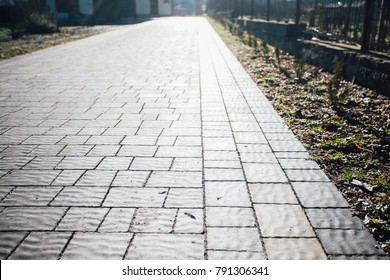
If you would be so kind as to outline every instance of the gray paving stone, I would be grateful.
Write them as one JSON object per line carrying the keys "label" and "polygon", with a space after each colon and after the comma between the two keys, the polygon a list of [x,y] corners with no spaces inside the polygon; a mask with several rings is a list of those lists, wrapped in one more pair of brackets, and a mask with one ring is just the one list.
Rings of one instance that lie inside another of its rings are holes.
{"label": "gray paving stone", "polygon": [[302,159],[280,159],[279,161],[283,169],[297,169],[301,170],[306,169],[312,169],[319,170],[320,168],[316,162],[310,160]]}
{"label": "gray paving stone", "polygon": [[267,255],[270,260],[326,260],[327,258],[319,242],[316,238],[265,238],[264,242]]}
{"label": "gray paving stone", "polygon": [[258,230],[257,228],[242,228],[220,227],[217,228],[209,227],[207,233],[207,250],[219,250],[238,251],[257,252],[261,253],[263,250]]}
{"label": "gray paving stone", "polygon": [[260,132],[261,130],[257,123],[253,122],[250,122],[252,123],[237,121],[239,122],[231,122],[232,130],[235,132]]}
{"label": "gray paving stone", "polygon": [[298,205],[270,204],[254,204],[255,211],[260,225],[261,232],[264,237],[313,237],[315,236],[314,232],[303,211],[301,207]]}
{"label": "gray paving stone", "polygon": [[116,188],[111,188],[103,204],[104,207],[162,207],[166,196],[167,196],[167,188],[136,188],[118,187]]}
{"label": "gray paving stone", "polygon": [[275,156],[279,159],[309,159],[310,156],[308,152],[274,152]]}
{"label": "gray paving stone", "polygon": [[164,206],[170,208],[193,208],[191,207],[198,208],[202,208],[204,203],[203,202],[203,190],[200,188],[171,188],[169,191],[167,198],[165,202]]}
{"label": "gray paving stone", "polygon": [[23,144],[30,145],[53,145],[59,142],[63,137],[64,136],[58,135],[53,135],[51,136],[47,135],[43,136],[39,135],[35,135],[30,137],[23,142]]}
{"label": "gray paving stone", "polygon": [[7,156],[0,159],[0,170],[19,169],[20,169],[28,163],[34,158],[32,157],[7,157]]}
{"label": "gray paving stone", "polygon": [[162,187],[183,188],[202,188],[202,172],[186,172],[164,171],[153,171],[151,176],[148,181],[146,185],[148,187]]}
{"label": "gray paving stone", "polygon": [[151,172],[149,171],[119,171],[116,176],[112,184],[112,186],[137,187],[143,187],[149,177]]}
{"label": "gray paving stone", "polygon": [[207,226],[212,227],[256,227],[256,223],[254,215],[254,212],[252,208],[225,207],[206,207],[206,222]]}
{"label": "gray paving stone", "polygon": [[58,176],[52,183],[52,185],[67,186],[71,186],[75,184],[81,176],[82,175],[84,174],[85,170],[63,170]]}
{"label": "gray paving stone", "polygon": [[349,205],[338,190],[332,183],[320,182],[319,183],[313,182],[296,182],[291,184],[299,199],[302,206],[307,208],[314,207],[327,207],[342,208],[349,207]]}
{"label": "gray paving stone", "polygon": [[20,243],[28,234],[27,232],[0,232],[0,258],[1,260],[5,260],[10,254]]}
{"label": "gray paving stone", "polygon": [[136,234],[127,254],[126,259],[139,260],[157,259],[162,260],[204,260],[204,235],[198,234]]}
{"label": "gray paving stone", "polygon": [[230,182],[226,181],[224,182],[206,182],[205,184],[206,202],[206,206],[223,206],[250,207],[251,204],[247,188],[245,182]]}
{"label": "gray paving stone", "polygon": [[79,156],[81,157],[76,157],[66,156],[56,167],[56,169],[68,169],[72,170],[89,169],[95,169],[102,160],[104,158],[100,157],[87,157]]}
{"label": "gray paving stone", "polygon": [[201,146],[202,142],[202,141],[201,137],[197,136],[178,136],[176,141],[175,142],[175,146]]}
{"label": "gray paving stone", "polygon": [[172,165],[171,170],[174,171],[202,171],[202,160],[199,158],[175,158]]}
{"label": "gray paving stone", "polygon": [[331,260],[353,260],[351,261],[358,260],[388,260],[390,259],[386,256],[382,255],[330,255],[329,258]]}
{"label": "gray paving stone", "polygon": [[69,209],[69,210],[56,228],[57,231],[96,231],[103,220],[104,216],[106,215],[109,210],[108,208],[91,208],[77,207],[73,207]]}
{"label": "gray paving stone", "polygon": [[234,135],[236,143],[245,144],[267,144],[266,139],[263,134],[262,132],[235,132]]}
{"label": "gray paving stone", "polygon": [[[151,146],[155,146],[157,141],[157,138],[159,137],[153,136],[142,136],[137,135],[133,136],[126,136],[121,142],[122,145],[136,145]],[[122,134],[120,135],[126,134],[126,132]]]}
{"label": "gray paving stone", "polygon": [[74,236],[70,242],[61,259],[66,260],[121,260],[123,257],[129,244],[133,234],[129,233],[87,233],[77,232]]}
{"label": "gray paving stone", "polygon": [[134,158],[132,157],[126,157],[108,156],[110,157],[105,157],[102,162],[101,161],[97,168],[97,169],[104,170],[128,170],[130,166],[130,165]]}
{"label": "gray paving stone", "polygon": [[156,157],[172,157],[179,158],[177,157],[184,158],[201,158],[202,156],[202,148],[198,146],[160,146],[156,154]]}
{"label": "gray paving stone", "polygon": [[253,203],[267,203],[276,204],[280,203],[287,204],[299,204],[291,187],[289,184],[266,184],[249,184],[249,188],[251,195]]}
{"label": "gray paving stone", "polygon": [[91,136],[83,135],[66,135],[59,143],[59,144],[66,145],[80,145],[85,144],[85,143],[88,139]]}
{"label": "gray paving stone", "polygon": [[66,210],[67,209],[64,207],[9,207],[0,213],[0,231],[16,231],[49,230],[53,230],[62,217]]}
{"label": "gray paving stone", "polygon": [[277,164],[250,163],[243,163],[244,171],[248,182],[255,183],[282,183],[288,181],[281,167]]}
{"label": "gray paving stone", "polygon": [[353,230],[355,229],[342,230],[318,229],[316,233],[325,250],[326,253],[332,255],[384,255],[384,253],[374,239],[371,234],[364,230]]}
{"label": "gray paving stone", "polygon": [[50,202],[63,188],[57,187],[16,187],[7,197],[1,201],[0,206],[47,206]]}
{"label": "gray paving stone", "polygon": [[306,170],[308,169],[302,170],[294,170],[286,169],[285,171],[290,181],[295,182],[329,182],[330,180],[322,170]]}
{"label": "gray paving stone", "polygon": [[209,261],[210,260],[265,260],[265,257],[264,253],[252,252],[231,251],[219,250],[208,250],[207,252]]}
{"label": "gray paving stone", "polygon": [[210,181],[243,181],[244,179],[244,175],[241,169],[224,169],[206,168],[204,171],[205,180]]}
{"label": "gray paving stone", "polygon": [[71,233],[47,232],[32,232],[28,236],[20,245],[16,250],[9,258],[11,260],[54,260],[58,259],[62,250],[69,239],[70,239]]}
{"label": "gray paving stone", "polygon": [[119,145],[96,145],[88,152],[87,156],[95,157],[100,156],[104,156],[108,157],[111,156],[115,156],[119,150],[121,146]]}
{"label": "gray paving stone", "polygon": [[173,160],[172,158],[168,158],[148,157],[136,157],[132,163],[130,167],[130,170],[148,170],[152,171],[153,170],[164,171],[168,171],[170,168],[172,164]]}
{"label": "gray paving stone", "polygon": [[54,169],[59,162],[64,158],[62,157],[36,157],[23,168],[24,169],[42,169]]}
{"label": "gray paving stone", "polygon": [[291,132],[276,133],[270,132],[269,132],[264,133],[264,134],[267,140],[272,141],[295,141],[297,140],[293,133]]}
{"label": "gray paving stone", "polygon": [[204,138],[203,140],[203,144],[204,150],[227,151],[235,151],[236,149],[236,147],[233,138]]}
{"label": "gray paving stone", "polygon": [[83,174],[76,184],[76,186],[110,186],[117,172],[118,171],[110,170],[89,170],[84,174]]}
{"label": "gray paving stone", "polygon": [[204,151],[204,160],[207,161],[230,161],[239,160],[239,157],[237,152],[235,151]]}
{"label": "gray paving stone", "polygon": [[52,206],[100,206],[104,198],[108,191],[109,187],[65,187],[50,204]]}
{"label": "gray paving stone", "polygon": [[122,156],[143,157],[153,157],[155,154],[157,150],[157,146],[138,146],[122,145],[118,153],[118,156]]}
{"label": "gray paving stone", "polygon": [[205,161],[204,163],[204,167],[207,168],[215,168],[234,169],[241,169],[241,165],[240,161],[236,160],[237,161]]}
{"label": "gray paving stone", "polygon": [[80,157],[84,156],[94,147],[91,145],[67,145],[59,154],[61,156],[63,156],[72,157],[70,156],[77,157],[75,156]]}
{"label": "gray paving stone", "polygon": [[176,233],[188,233],[199,234],[204,233],[203,210],[204,209],[179,209],[178,213],[177,214],[173,232]]}
{"label": "gray paving stone", "polygon": [[241,161],[244,163],[270,163],[277,164],[278,162],[275,156],[271,153],[249,153],[243,152],[245,153],[240,153]]}
{"label": "gray paving stone", "polygon": [[37,147],[32,150],[29,154],[29,156],[55,156],[59,155],[60,151],[62,151],[63,150],[65,146],[63,145],[38,145]]}
{"label": "gray paving stone", "polygon": [[28,186],[37,185],[50,185],[60,173],[60,171],[48,170],[12,170],[0,179],[0,185],[12,185],[19,186],[30,185]]}
{"label": "gray paving stone", "polygon": [[261,144],[237,144],[237,148],[240,153],[272,153],[272,151],[269,145]]}
{"label": "gray paving stone", "polygon": [[362,230],[365,228],[361,222],[358,217],[352,215],[349,209],[341,208],[317,208],[315,209],[306,209],[306,213],[310,222],[314,228],[327,229],[351,229]]}
{"label": "gray paving stone", "polygon": [[15,187],[11,186],[4,186],[0,187],[0,200],[4,199]]}
{"label": "gray paving stone", "polygon": [[136,211],[134,219],[130,228],[131,233],[132,232],[166,233],[170,233],[173,231],[173,227],[177,211],[176,209],[154,208],[141,208]]}
{"label": "gray paving stone", "polygon": [[100,232],[129,232],[130,224],[133,218],[135,210],[135,208],[112,208],[109,212],[100,226],[98,230]]}

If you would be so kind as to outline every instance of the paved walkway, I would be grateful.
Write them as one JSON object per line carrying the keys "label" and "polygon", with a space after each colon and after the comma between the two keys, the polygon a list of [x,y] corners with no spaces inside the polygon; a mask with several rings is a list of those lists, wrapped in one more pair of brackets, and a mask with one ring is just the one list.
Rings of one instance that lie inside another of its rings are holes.
{"label": "paved walkway", "polygon": [[372,237],[350,213],[346,201],[317,165],[308,159],[308,153],[288,129],[261,92],[205,20],[194,18],[171,18],[152,21],[1,62],[0,71],[0,259],[279,259],[377,259],[386,258]]}

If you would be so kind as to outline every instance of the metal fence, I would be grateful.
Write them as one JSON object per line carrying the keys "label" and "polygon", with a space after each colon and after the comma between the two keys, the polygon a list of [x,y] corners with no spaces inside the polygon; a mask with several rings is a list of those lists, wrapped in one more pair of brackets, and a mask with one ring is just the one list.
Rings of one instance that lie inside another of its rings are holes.
{"label": "metal fence", "polygon": [[318,34],[321,38],[333,40],[339,40],[348,43],[353,43],[360,44],[363,52],[370,50],[386,52],[390,52],[390,0],[209,0],[208,6],[208,10],[218,13],[226,13],[233,17],[250,17],[256,19],[271,20],[283,22],[287,22],[304,23],[312,33]]}

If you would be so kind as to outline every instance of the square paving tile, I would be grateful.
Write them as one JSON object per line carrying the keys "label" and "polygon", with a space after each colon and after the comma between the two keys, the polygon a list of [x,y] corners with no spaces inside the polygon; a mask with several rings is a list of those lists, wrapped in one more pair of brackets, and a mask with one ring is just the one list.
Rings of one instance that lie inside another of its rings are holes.
{"label": "square paving tile", "polygon": [[206,206],[229,206],[246,207],[250,207],[251,205],[247,188],[245,182],[231,182],[226,181],[226,182],[205,182],[206,202]]}
{"label": "square paving tile", "polygon": [[226,207],[206,207],[206,222],[207,226],[212,227],[256,227],[256,223],[254,215],[254,212],[252,208]]}
{"label": "square paving tile", "polygon": [[139,187],[143,187],[149,177],[151,172],[149,171],[119,171],[116,176],[112,184],[114,186]]}
{"label": "square paving tile", "polygon": [[378,244],[375,240],[372,235],[365,230],[358,230],[350,229],[346,230],[326,229],[320,229],[316,231],[317,235],[323,246],[327,254],[334,255],[384,255],[384,252],[380,249]]}
{"label": "square paving tile", "polygon": [[203,206],[203,190],[200,188],[171,188],[169,191],[168,196],[165,202],[164,206],[170,208],[202,208]]}
{"label": "square paving tile", "polygon": [[104,198],[108,191],[109,187],[65,187],[56,197],[50,204],[52,206],[100,206]]}
{"label": "square paving tile", "polygon": [[0,231],[22,231],[45,230],[53,230],[62,217],[66,210],[66,207],[8,207],[0,213]]}
{"label": "square paving tile", "polygon": [[327,258],[319,242],[316,238],[265,238],[264,242],[267,255],[270,260],[326,260]]}
{"label": "square paving tile", "polygon": [[300,205],[295,205],[270,204],[254,204],[255,211],[260,225],[261,232],[264,237],[313,237],[315,236],[314,232],[303,211]]}
{"label": "square paving tile", "polygon": [[109,209],[107,208],[85,208],[73,207],[69,209],[69,210],[56,228],[57,231],[96,231],[98,227],[101,223],[104,217],[107,213]]}
{"label": "square paving tile", "polygon": [[128,170],[130,166],[130,165],[134,158],[132,157],[111,157],[111,156],[103,159],[103,161],[98,165],[97,169],[104,170]]}
{"label": "square paving tile", "polygon": [[289,184],[269,184],[264,183],[260,184],[249,184],[249,187],[253,203],[267,203],[276,204],[280,203],[291,204],[299,204],[291,187]]}
{"label": "square paving tile", "polygon": [[132,163],[130,169],[131,170],[154,170],[165,171],[169,170],[172,164],[173,160],[172,158],[167,158],[147,157],[136,157]]}
{"label": "square paving tile", "polygon": [[177,209],[153,208],[141,208],[136,211],[134,219],[130,228],[130,232],[138,232],[161,233],[171,233],[173,230],[173,226],[177,212]]}
{"label": "square paving tile", "polygon": [[19,246],[13,254],[8,258],[11,260],[55,260],[59,258],[61,252],[70,238],[71,234],[70,232],[66,233],[52,232],[32,232]]}
{"label": "square paving tile", "polygon": [[0,258],[1,260],[5,260],[10,254],[20,243],[28,234],[28,232],[23,232],[19,231],[21,232],[0,232]]}
{"label": "square paving tile", "polygon": [[135,210],[135,208],[112,208],[109,212],[100,226],[98,230],[100,232],[129,232],[130,224],[133,218]]}
{"label": "square paving tile", "polygon": [[126,259],[139,260],[148,260],[152,259],[157,260],[204,260],[204,235],[200,234],[136,234],[127,254]]}
{"label": "square paving tile", "polygon": [[204,209],[179,209],[178,214],[177,212],[176,220],[174,228],[174,233],[204,233],[203,210]]}
{"label": "square paving tile", "polygon": [[352,215],[349,209],[341,208],[316,208],[314,209],[306,209],[306,213],[311,223],[314,228],[329,229],[331,228],[336,229],[351,229],[361,230],[365,229],[358,217]]}
{"label": "square paving tile", "polygon": [[59,187],[18,187],[11,192],[6,198],[1,201],[0,206],[44,206],[48,205],[51,200],[63,189]]}
{"label": "square paving tile", "polygon": [[206,168],[204,171],[205,176],[205,180],[210,181],[241,181],[245,180],[244,175],[241,169],[222,169],[210,168]]}
{"label": "square paving tile", "polygon": [[118,187],[114,188],[111,188],[103,204],[104,207],[162,207],[167,193],[167,188],[137,188]]}
{"label": "square paving tile", "polygon": [[153,171],[153,172],[146,185],[148,187],[169,187],[176,188],[174,187],[183,188],[202,188],[202,172],[186,172],[164,171]]}
{"label": "square paving tile", "polygon": [[349,205],[338,190],[332,183],[320,182],[296,182],[291,184],[298,197],[301,203],[305,207],[334,207],[336,208],[349,207]]}
{"label": "square paving tile", "polygon": [[263,252],[262,243],[261,245],[260,236],[257,228],[236,228],[224,227],[212,228],[213,227],[207,229],[207,250],[219,250],[240,251],[259,252]]}
{"label": "square paving tile", "polygon": [[245,174],[249,183],[279,183],[288,182],[288,181],[283,171],[278,164],[270,164],[250,163],[243,163]]}
{"label": "square paving tile", "polygon": [[109,259],[117,260],[121,260],[125,253],[133,234],[129,233],[87,233],[77,232],[73,238],[70,242],[61,259],[68,260],[111,260]]}

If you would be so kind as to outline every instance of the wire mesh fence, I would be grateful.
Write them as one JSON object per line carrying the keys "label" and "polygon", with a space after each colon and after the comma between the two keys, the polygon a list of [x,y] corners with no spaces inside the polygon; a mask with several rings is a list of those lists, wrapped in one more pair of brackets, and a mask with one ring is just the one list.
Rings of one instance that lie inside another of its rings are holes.
{"label": "wire mesh fence", "polygon": [[[321,39],[340,40],[347,43],[366,44],[368,49],[377,51],[390,52],[390,0],[209,0],[208,9],[218,13],[224,13],[232,17],[250,17],[255,19],[270,20],[289,23],[297,22],[306,24],[307,30]],[[365,28],[367,29],[364,35]]]}

